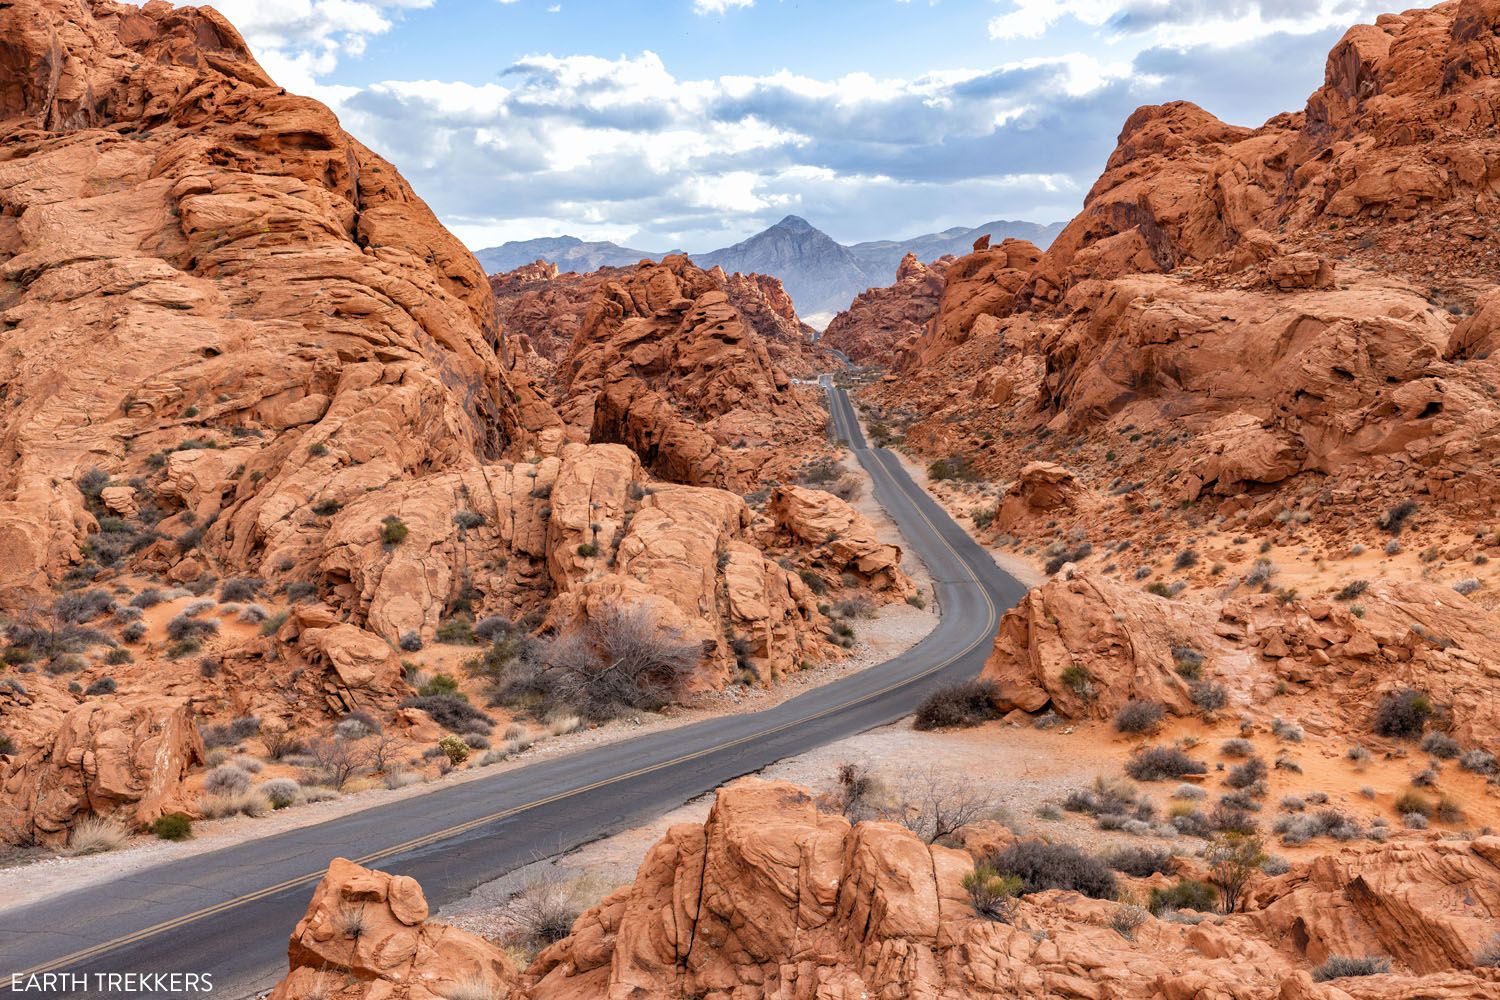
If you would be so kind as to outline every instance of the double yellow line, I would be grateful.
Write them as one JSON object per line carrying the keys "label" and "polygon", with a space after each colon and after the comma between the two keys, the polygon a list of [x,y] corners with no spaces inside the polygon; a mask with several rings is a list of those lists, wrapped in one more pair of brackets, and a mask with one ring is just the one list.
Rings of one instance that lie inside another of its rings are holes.
{"label": "double yellow line", "polygon": [[[508,808],[397,844],[353,860],[366,867],[398,854],[428,846],[521,813],[744,745],[855,707],[942,670],[991,639],[996,622],[996,607],[976,574],[914,501],[912,506],[937,539],[947,548],[977,587],[986,605],[986,627],[968,646],[931,667],[852,700],[776,726],[628,772]],[[14,973],[23,980],[31,975],[60,971],[146,939],[322,879],[324,871],[320,869],[250,892]],[[903,492],[878,451],[866,449],[892,488]]]}

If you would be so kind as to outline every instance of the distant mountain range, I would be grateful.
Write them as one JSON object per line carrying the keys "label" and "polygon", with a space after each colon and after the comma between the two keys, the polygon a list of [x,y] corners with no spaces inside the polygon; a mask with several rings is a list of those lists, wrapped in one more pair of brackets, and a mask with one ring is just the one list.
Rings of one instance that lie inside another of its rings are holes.
{"label": "distant mountain range", "polygon": [[[780,278],[804,319],[820,327],[816,321],[846,308],[865,289],[891,284],[900,260],[910,252],[926,263],[948,254],[966,254],[977,238],[988,233],[995,244],[1007,238],[1026,239],[1045,249],[1063,228],[1063,222],[1047,225],[1018,221],[996,221],[972,228],[957,227],[904,240],[881,240],[843,246],[799,216],[787,216],[775,225],[731,247],[693,255],[694,262],[705,268],[720,266],[727,272],[762,273]],[[631,249],[609,242],[585,242],[574,237],[565,236],[510,242],[475,253],[487,273],[508,271],[543,258],[563,270],[590,271],[602,267],[632,265],[644,259],[659,260],[667,254]]]}

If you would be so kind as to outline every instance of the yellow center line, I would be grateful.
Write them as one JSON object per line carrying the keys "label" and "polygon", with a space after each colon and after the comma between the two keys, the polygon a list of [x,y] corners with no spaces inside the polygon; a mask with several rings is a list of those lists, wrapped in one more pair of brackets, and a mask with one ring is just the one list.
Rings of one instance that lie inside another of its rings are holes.
{"label": "yellow center line", "polygon": [[[928,528],[957,561],[978,589],[986,605],[986,626],[978,637],[957,653],[928,668],[855,699],[785,723],[622,774],[511,807],[385,848],[353,860],[364,867],[401,853],[424,847],[521,813],[744,745],[855,707],[920,680],[961,659],[992,637],[996,622],[996,607],[976,574],[913,500],[911,504]],[[58,970],[184,926],[323,878],[324,870],[320,869],[250,892],[15,973],[20,978]],[[905,492],[885,463],[879,449],[866,449],[887,481],[897,492]],[[835,418],[835,427],[850,445],[847,418],[840,411]]]}

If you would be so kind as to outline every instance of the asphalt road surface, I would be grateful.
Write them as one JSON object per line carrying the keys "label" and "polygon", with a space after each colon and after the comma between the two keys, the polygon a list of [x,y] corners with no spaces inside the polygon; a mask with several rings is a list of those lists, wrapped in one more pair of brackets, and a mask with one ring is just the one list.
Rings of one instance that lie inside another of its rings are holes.
{"label": "asphalt road surface", "polygon": [[[874,481],[875,495],[930,570],[943,616],[935,631],[904,654],[760,712],[722,717],[573,754],[122,876],[0,915],[0,993],[32,997],[117,995],[97,988],[95,973],[210,973],[214,998],[247,998],[270,988],[286,971],[286,941],[330,859],[341,856],[420,880],[433,910],[516,868],[653,818],[739,775],[907,715],[932,686],[977,675],[990,647],[1000,614],[1019,600],[1026,588],[1006,573],[911,480],[893,454],[867,446],[846,395],[825,377],[835,437],[847,441]],[[11,974],[47,971],[89,976],[89,988],[13,992]],[[132,996],[184,996],[169,990],[136,992]]]}

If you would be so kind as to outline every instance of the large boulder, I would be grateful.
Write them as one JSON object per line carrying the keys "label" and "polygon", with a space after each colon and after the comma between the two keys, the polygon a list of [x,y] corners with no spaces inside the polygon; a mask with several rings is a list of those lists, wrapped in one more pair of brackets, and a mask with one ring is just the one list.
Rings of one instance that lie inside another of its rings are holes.
{"label": "large boulder", "polygon": [[0,839],[10,843],[63,844],[75,820],[88,815],[117,816],[131,827],[142,827],[181,804],[182,781],[191,768],[204,762],[204,747],[186,699],[147,695],[118,700],[98,700],[75,706],[57,718],[59,705],[21,705],[13,688],[0,693],[10,709],[31,708],[25,729],[9,733],[18,745],[16,752],[0,759]]}
{"label": "large boulder", "polygon": [[430,911],[420,885],[411,878],[368,869],[338,857],[316,888],[305,915],[294,928],[288,949],[290,972],[270,994],[271,1000],[308,1000],[336,995],[343,1000],[449,1000],[456,996],[482,996],[497,1000],[512,996],[518,973],[506,953],[478,936],[427,920]]}

